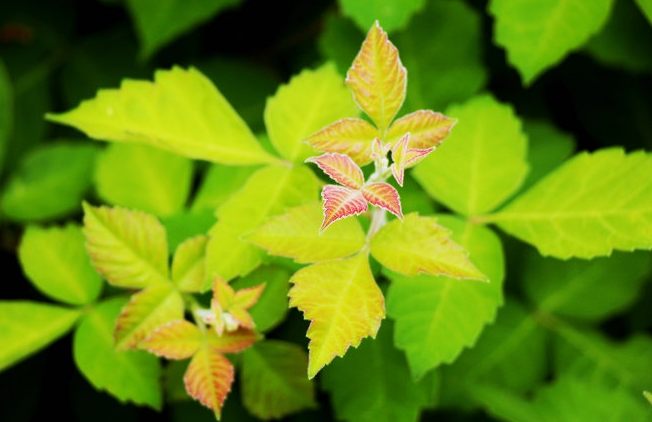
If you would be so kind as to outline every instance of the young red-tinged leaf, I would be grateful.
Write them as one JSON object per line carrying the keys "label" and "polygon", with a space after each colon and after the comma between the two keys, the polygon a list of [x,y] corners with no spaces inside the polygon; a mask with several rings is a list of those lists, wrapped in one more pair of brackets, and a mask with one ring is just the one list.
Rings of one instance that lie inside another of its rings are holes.
{"label": "young red-tinged leaf", "polygon": [[437,224],[437,219],[433,217],[422,217],[414,212],[405,216],[404,220],[395,220],[385,226],[372,237],[370,244],[370,252],[381,264],[394,271],[411,276],[423,273],[434,275],[444,275],[456,278],[474,279],[488,281],[486,277],[469,261],[467,252],[460,246],[450,239],[451,231]]}
{"label": "young red-tinged leaf", "polygon": [[372,155],[371,153],[372,160],[380,160],[387,159],[387,155],[392,147],[393,146],[389,143],[382,144],[384,143],[377,137],[372,143]]}
{"label": "young red-tinged leaf", "polygon": [[434,150],[434,148],[420,149],[409,148],[408,146],[410,142],[410,133],[406,133],[394,146],[392,150],[392,158],[393,162],[390,168],[395,179],[400,186],[403,186],[404,174],[405,169],[413,166],[417,164],[425,158],[430,153]]}
{"label": "young red-tinged leaf", "polygon": [[218,336],[223,335],[225,329],[228,331],[233,331],[240,327],[249,328],[253,328],[255,324],[251,316],[247,310],[253,306],[259,298],[266,284],[264,283],[260,285],[235,291],[229,284],[218,276],[215,276],[213,286],[214,297],[211,302],[211,310],[204,318],[205,322],[213,325]]}
{"label": "young red-tinged leaf", "polygon": [[324,211],[324,219],[320,228],[321,231],[325,230],[330,224],[339,219],[350,216],[360,214],[368,210],[367,201],[363,195],[362,191],[350,189],[346,187],[334,185],[325,185],[322,190],[322,197],[324,201],[323,205]]}
{"label": "young red-tinged leaf", "polygon": [[151,331],[165,323],[183,318],[184,303],[181,296],[170,283],[151,286],[133,295],[130,300],[124,307],[117,319],[114,334],[116,349],[123,350],[137,347],[142,340],[149,335]]}
{"label": "young red-tinged leaf", "polygon": [[167,241],[165,229],[155,217],[144,212],[117,207],[93,207],[84,202],[84,227],[83,232],[86,238],[86,246],[94,267],[111,285],[130,288],[143,288],[151,285],[168,283],[168,260]]}
{"label": "young red-tinged leaf", "polygon": [[235,292],[233,288],[223,279],[215,274],[213,281],[212,287],[213,293],[213,299],[217,301],[223,309],[231,306],[235,297]]}
{"label": "young red-tinged leaf", "polygon": [[353,94],[355,101],[376,125],[382,135],[384,134],[404,101],[407,83],[407,72],[400,60],[397,49],[388,39],[387,35],[376,22],[369,31],[354,62],[347,73],[346,82]]}
{"label": "young red-tinged leaf", "polygon": [[410,132],[410,137],[409,148],[422,149],[426,149],[439,146],[449,134],[453,126],[456,124],[457,120],[452,118],[447,117],[440,113],[429,110],[420,110],[401,117],[393,122],[387,133],[387,140],[394,145],[405,133]]}
{"label": "young red-tinged leaf", "polygon": [[246,239],[267,250],[271,254],[294,258],[297,263],[309,263],[341,258],[351,255],[360,251],[365,244],[365,234],[357,219],[343,219],[332,224],[327,232],[319,233],[323,217],[322,205],[318,202],[312,202],[288,210],[286,214],[268,219],[264,225],[248,235]]}
{"label": "young red-tinged leaf", "polygon": [[308,375],[312,379],[321,368],[330,362],[336,356],[342,356],[350,346],[357,347],[362,339],[368,336],[375,337],[385,313],[384,298],[373,277],[366,254],[360,253],[354,257],[318,263],[302,269],[295,273],[291,279],[293,286],[289,293],[291,306],[296,307],[304,313],[304,318],[311,321],[307,334],[310,339]]}
{"label": "young red-tinged leaf", "polygon": [[179,245],[176,249],[172,263],[172,281],[180,291],[189,292],[200,292],[205,281],[205,251],[208,240],[208,236],[200,235],[195,237],[188,239]]}
{"label": "young red-tinged leaf", "polygon": [[374,139],[379,136],[378,130],[372,125],[364,120],[356,118],[344,118],[326,127],[307,138],[306,142],[313,147],[321,151],[328,152],[335,152],[348,155],[352,160],[360,166],[370,163],[372,161],[371,154],[371,145]]}
{"label": "young red-tinged leaf", "polygon": [[260,339],[260,335],[251,329],[241,328],[230,332],[226,332],[221,336],[216,335],[215,331],[206,331],[206,342],[212,349],[220,353],[236,353],[246,349]]}
{"label": "young red-tinged leaf", "polygon": [[234,377],[234,368],[230,361],[220,353],[210,347],[203,347],[194,355],[184,376],[184,381],[188,394],[204,405],[212,410],[218,420],[220,419],[221,411],[226,396],[230,392]]}
{"label": "young red-tinged leaf", "polygon": [[241,289],[236,292],[233,304],[232,306],[237,307],[244,309],[249,309],[257,302],[265,287],[265,283],[261,284],[253,287]]}
{"label": "young red-tinged leaf", "polygon": [[364,176],[359,166],[347,155],[336,153],[327,153],[317,157],[311,157],[305,161],[317,164],[331,179],[344,186],[354,189],[359,189],[364,182]]}
{"label": "young red-tinged leaf", "polygon": [[141,347],[158,356],[170,359],[184,359],[189,358],[199,350],[202,344],[203,336],[201,332],[197,326],[185,320],[174,320],[158,327],[146,338],[140,344]]}
{"label": "young red-tinged leaf", "polygon": [[364,186],[362,190],[363,197],[371,204],[382,208],[392,213],[398,217],[403,218],[400,199],[399,195],[395,188],[387,183],[381,182],[377,183],[372,183]]}

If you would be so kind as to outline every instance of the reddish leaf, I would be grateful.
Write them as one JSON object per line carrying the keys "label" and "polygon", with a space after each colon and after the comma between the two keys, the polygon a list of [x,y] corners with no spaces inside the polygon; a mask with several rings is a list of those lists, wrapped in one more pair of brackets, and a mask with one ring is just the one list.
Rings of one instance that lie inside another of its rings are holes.
{"label": "reddish leaf", "polygon": [[322,231],[335,221],[342,218],[362,213],[368,210],[367,201],[360,190],[354,190],[346,187],[333,185],[325,185],[322,191],[322,197],[324,201],[324,219],[320,229]]}
{"label": "reddish leaf", "polygon": [[421,149],[408,148],[410,141],[410,133],[408,132],[395,144],[392,150],[392,158],[393,162],[391,166],[391,170],[394,177],[400,186],[403,186],[404,176],[405,169],[414,166],[424,159],[435,148]]}
{"label": "reddish leaf", "polygon": [[400,199],[399,195],[395,188],[387,183],[380,182],[382,183],[374,183],[364,186],[362,190],[362,194],[367,201],[373,205],[380,207],[394,214],[399,218],[403,218]]}
{"label": "reddish leaf", "polygon": [[358,165],[347,155],[336,153],[327,153],[317,157],[313,157],[306,160],[308,162],[312,162],[318,165],[331,179],[344,186],[354,189],[359,189],[364,182],[364,176],[362,171]]}
{"label": "reddish leaf", "polygon": [[219,276],[215,276],[213,284],[213,297],[210,311],[201,311],[205,322],[214,326],[216,332],[220,337],[224,332],[224,330],[233,331],[239,327],[254,328],[254,322],[247,310],[255,304],[259,298],[265,286],[264,283],[260,285],[240,290],[236,292],[228,283]]}
{"label": "reddish leaf", "polygon": [[371,162],[371,144],[376,137],[379,136],[378,131],[373,125],[364,120],[355,118],[344,118],[324,128],[318,132],[310,136],[306,141],[311,146],[323,152],[335,152],[348,155],[353,161],[362,166]]}
{"label": "reddish leaf", "polygon": [[376,22],[368,33],[357,56],[347,74],[346,82],[353,94],[355,100],[376,125],[382,135],[385,132],[404,101],[407,81],[407,72],[400,60],[397,49],[388,39],[387,35]]}
{"label": "reddish leaf", "polygon": [[404,116],[394,121],[388,131],[387,139],[393,144],[406,133],[410,131],[410,141],[407,147],[418,149],[426,149],[439,146],[448,135],[450,131],[457,121],[442,114],[429,110],[420,110]]}
{"label": "reddish leaf", "polygon": [[185,320],[175,320],[161,326],[154,330],[146,339],[141,342],[140,346],[152,353],[168,359],[185,359],[191,357],[201,346],[203,338],[201,331],[193,324]]}
{"label": "reddish leaf", "polygon": [[223,403],[227,395],[230,391],[234,377],[234,370],[233,366],[227,358],[215,350],[209,347],[203,347],[194,355],[184,376],[184,381],[186,389],[190,396],[194,398],[213,411],[217,419],[219,420]]}
{"label": "reddish leaf", "polygon": [[247,348],[257,341],[260,337],[259,334],[252,330],[243,328],[240,328],[235,331],[229,332],[225,332],[222,336],[217,336],[214,331],[208,331],[206,334],[206,340],[211,348],[221,353],[237,353]]}

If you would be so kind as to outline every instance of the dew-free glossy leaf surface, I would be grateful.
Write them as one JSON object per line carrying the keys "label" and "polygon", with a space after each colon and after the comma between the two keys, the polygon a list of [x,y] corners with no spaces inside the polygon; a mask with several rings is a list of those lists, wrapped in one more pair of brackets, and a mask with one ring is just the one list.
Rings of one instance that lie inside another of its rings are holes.
{"label": "dew-free glossy leaf surface", "polygon": [[277,419],[302,410],[316,407],[314,385],[306,377],[305,371],[308,364],[308,359],[304,349],[295,344],[276,340],[268,340],[258,343],[244,352],[242,356],[241,388],[244,406],[254,415],[264,420]]}
{"label": "dew-free glossy leaf surface", "polygon": [[364,175],[360,168],[351,158],[346,155],[338,153],[327,153],[317,157],[312,157],[305,161],[314,163],[335,182],[352,189],[360,189],[364,181]]}
{"label": "dew-free glossy leaf surface", "polygon": [[371,162],[372,146],[373,140],[379,136],[378,130],[368,122],[364,120],[356,118],[343,118],[323,128],[306,139],[306,142],[319,151],[344,154],[350,157],[354,162],[360,166],[367,164]]}
{"label": "dew-free glossy leaf surface", "polygon": [[184,382],[188,393],[202,404],[212,410],[219,421],[222,406],[227,395],[231,389],[234,377],[234,370],[233,366],[229,360],[221,354],[209,347],[203,347],[194,355],[184,376]]}
{"label": "dew-free glossy leaf surface", "polygon": [[84,246],[85,240],[80,227],[71,223],[63,227],[42,228],[37,226],[28,226],[24,234],[18,249],[18,256],[24,272],[33,284],[43,293],[53,299],[73,305],[82,305],[92,302],[99,296],[102,286],[102,280],[90,263],[88,255]]}
{"label": "dew-free glossy leaf surface", "polygon": [[311,321],[307,335],[310,339],[308,377],[313,378],[322,367],[332,361],[335,356],[343,356],[350,346],[357,347],[362,339],[369,336],[374,337],[379,329],[381,320],[385,317],[384,298],[373,277],[366,254],[360,253],[354,257],[317,263],[296,272],[291,279],[293,286],[290,291],[290,306],[296,307],[304,313],[304,318]]}
{"label": "dew-free glossy leaf surface", "polygon": [[430,196],[461,214],[472,216],[492,210],[506,200],[523,183],[528,167],[526,159],[527,139],[521,130],[521,125],[511,106],[500,103],[489,95],[482,95],[474,98],[463,104],[449,107],[445,114],[458,120],[457,125],[441,146],[414,169],[413,175]]}
{"label": "dew-free glossy leaf surface", "polygon": [[204,339],[202,333],[197,326],[185,320],[180,319],[168,322],[158,327],[147,336],[140,344],[141,347],[158,356],[164,357],[168,359],[184,359],[189,358],[201,348]]}
{"label": "dew-free glossy leaf surface", "polygon": [[528,85],[544,71],[559,62],[572,51],[582,46],[591,36],[599,31],[606,21],[611,10],[612,0],[596,0],[589,2],[578,0],[559,1],[555,0],[491,0],[488,11],[495,17],[494,42],[506,49],[508,61],[517,68],[525,85]]}
{"label": "dew-free glossy leaf surface", "polygon": [[193,166],[191,160],[186,158],[154,147],[134,144],[110,144],[107,148],[98,158],[95,173],[96,188],[99,195],[104,201],[112,204],[141,210],[159,216],[169,216],[181,211],[186,202],[191,186]]}
{"label": "dew-free glossy leaf surface", "polygon": [[48,119],[55,122],[73,126],[95,139],[144,144],[161,148],[187,157],[229,164],[247,165],[274,162],[275,158],[265,151],[245,123],[210,81],[194,67],[187,70],[174,66],[171,70],[160,70],[155,73],[154,82],[139,80],[124,80],[119,89],[101,89],[95,98],[82,102],[77,108],[61,114],[47,114]]}
{"label": "dew-free glossy leaf surface", "polygon": [[527,120],[523,122],[523,128],[528,138],[528,156],[529,170],[525,181],[520,189],[524,190],[528,188],[559,166],[572,155],[575,148],[575,143],[573,137],[569,134],[562,131],[547,121],[539,120]]}
{"label": "dew-free glossy leaf surface", "polygon": [[409,148],[421,149],[425,149],[439,146],[449,134],[451,130],[456,123],[456,120],[445,116],[443,114],[429,110],[419,110],[398,118],[391,126],[387,134],[387,140],[394,144],[409,131],[410,135],[408,144]]}
{"label": "dew-free glossy leaf surface", "polygon": [[4,369],[33,354],[69,331],[81,315],[79,310],[65,308],[48,304],[28,301],[0,301],[0,342],[4,345],[0,350],[0,370]]}
{"label": "dew-free glossy leaf surface", "polygon": [[79,370],[94,387],[99,390],[105,390],[121,402],[131,402],[141,405],[146,405],[155,409],[160,409],[162,405],[162,394],[159,382],[161,371],[159,361],[155,356],[144,351],[117,351],[114,346],[113,331],[115,320],[127,300],[120,298],[112,298],[100,304],[85,315],[75,333],[73,343],[73,354],[75,362]]}
{"label": "dew-free glossy leaf surface", "polygon": [[361,0],[340,0],[340,4],[344,15],[351,18],[358,26],[361,30],[366,31],[378,19],[382,26],[386,31],[391,32],[406,26],[411,16],[422,8],[426,2],[425,0],[388,0],[390,1],[376,0],[369,1]]}
{"label": "dew-free glossy leaf surface", "polygon": [[610,148],[590,153],[584,152],[577,155],[513,201],[498,213],[490,217],[506,232],[536,246],[541,254],[564,259],[572,257],[589,258],[608,255],[614,250],[652,249],[652,156],[642,151],[626,154],[621,148]]}
{"label": "dew-free glossy leaf surface", "polygon": [[173,258],[171,270],[173,283],[180,291],[189,292],[198,292],[202,289],[205,279],[205,271],[206,267],[205,260],[205,253],[208,237],[204,235],[200,235],[189,239],[180,244],[176,250]]}
{"label": "dew-free glossy leaf surface", "polygon": [[321,204],[317,202],[312,202],[289,209],[287,213],[280,216],[271,217],[260,227],[246,236],[246,239],[267,250],[270,254],[291,257],[297,262],[303,263],[323,261],[345,257],[360,251],[365,244],[365,234],[359,222],[353,218],[342,219],[334,223],[321,234],[320,229],[323,218],[323,212]]}
{"label": "dew-free glossy leaf surface", "polygon": [[360,214],[368,210],[367,200],[362,191],[336,185],[327,185],[322,188],[322,193],[324,217],[320,230],[321,231],[325,230],[328,226],[338,220]]}
{"label": "dew-free glossy leaf surface", "polygon": [[291,79],[289,83],[280,87],[274,96],[270,97],[267,101],[264,114],[265,124],[270,140],[278,152],[286,159],[293,162],[301,162],[308,157],[315,154],[315,150],[304,142],[306,138],[331,123],[342,118],[357,116],[359,112],[342,78],[337,72],[334,65],[328,64],[314,70],[305,70]]}
{"label": "dew-free glossy leaf surface", "polygon": [[378,183],[374,183],[366,184],[362,189],[362,195],[369,203],[392,213],[400,219],[403,218],[400,199],[398,192],[393,186],[388,183],[380,182]]}
{"label": "dew-free glossy leaf surface", "polygon": [[484,326],[494,320],[498,307],[502,305],[502,284],[504,276],[503,252],[498,238],[490,229],[476,225],[469,225],[454,217],[440,216],[439,223],[453,231],[452,239],[469,251],[469,255],[480,271],[487,275],[489,283],[480,282],[472,280],[461,280],[440,276],[419,275],[414,278],[394,273],[388,273],[391,281],[387,296],[387,305],[388,315],[396,321],[394,343],[400,349],[405,351],[412,374],[416,378],[423,376],[427,371],[443,363],[452,362],[465,348],[475,344]]}
{"label": "dew-free glossy leaf surface", "polygon": [[156,218],[144,212],[117,207],[110,208],[105,206],[95,207],[84,203],[84,227],[83,231],[86,238],[86,246],[94,267],[113,285],[131,288],[141,288],[155,284],[168,283],[168,261],[167,242],[164,228]]}

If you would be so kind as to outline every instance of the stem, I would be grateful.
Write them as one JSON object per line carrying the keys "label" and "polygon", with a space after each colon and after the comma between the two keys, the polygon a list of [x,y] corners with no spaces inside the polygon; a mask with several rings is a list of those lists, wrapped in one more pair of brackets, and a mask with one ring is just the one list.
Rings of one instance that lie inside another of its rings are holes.
{"label": "stem", "polygon": [[368,242],[387,222],[386,214],[386,210],[382,209],[383,208],[374,207],[372,212],[371,223],[366,238]]}

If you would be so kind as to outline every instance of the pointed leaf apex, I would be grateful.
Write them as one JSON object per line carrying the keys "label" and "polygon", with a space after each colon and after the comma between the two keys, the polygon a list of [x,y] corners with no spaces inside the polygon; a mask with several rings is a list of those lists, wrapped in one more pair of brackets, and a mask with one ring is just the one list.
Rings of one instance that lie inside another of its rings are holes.
{"label": "pointed leaf apex", "polygon": [[382,182],[378,183],[372,183],[363,187],[362,192],[363,197],[371,204],[382,208],[392,213],[402,220],[403,216],[401,206],[400,197],[396,189],[387,183]]}
{"label": "pointed leaf apex", "polygon": [[320,156],[308,158],[305,162],[311,162],[317,164],[331,179],[344,186],[354,189],[359,189],[364,182],[364,176],[362,171],[358,165],[348,156],[340,153],[327,153]]}
{"label": "pointed leaf apex", "polygon": [[363,195],[362,191],[351,189],[343,186],[329,185],[325,185],[322,191],[324,214],[324,219],[319,231],[322,232],[331,224],[337,220],[350,216],[360,214],[368,210],[367,201]]}

